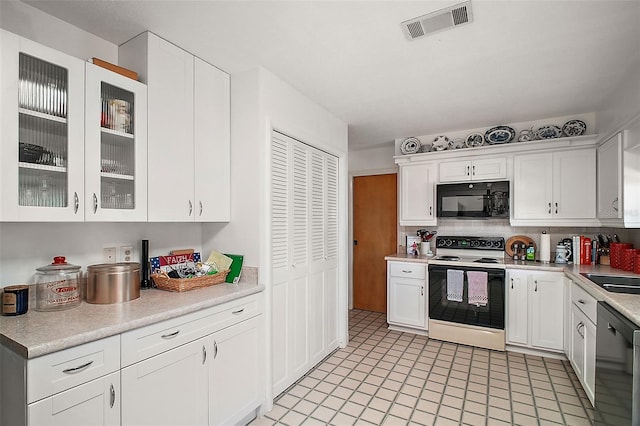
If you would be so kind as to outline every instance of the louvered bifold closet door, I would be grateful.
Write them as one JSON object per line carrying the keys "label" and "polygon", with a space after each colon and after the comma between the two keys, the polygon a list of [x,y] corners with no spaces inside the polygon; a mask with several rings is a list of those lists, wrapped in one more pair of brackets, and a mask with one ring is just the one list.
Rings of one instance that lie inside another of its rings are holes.
{"label": "louvered bifold closet door", "polygon": [[337,261],[338,163],[337,158],[275,131],[272,135],[271,211],[273,288],[273,391],[276,396],[303,375],[337,346]]}

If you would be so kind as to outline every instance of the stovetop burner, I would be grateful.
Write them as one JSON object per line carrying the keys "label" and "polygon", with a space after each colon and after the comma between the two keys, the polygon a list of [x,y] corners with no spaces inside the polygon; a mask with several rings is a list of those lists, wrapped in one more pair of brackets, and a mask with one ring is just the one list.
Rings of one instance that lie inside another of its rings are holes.
{"label": "stovetop burner", "polygon": [[435,258],[436,260],[453,261],[459,261],[460,259],[460,257],[456,256],[447,255],[443,255]]}
{"label": "stovetop burner", "polygon": [[498,260],[494,258],[480,258],[473,261],[476,263],[498,263]]}

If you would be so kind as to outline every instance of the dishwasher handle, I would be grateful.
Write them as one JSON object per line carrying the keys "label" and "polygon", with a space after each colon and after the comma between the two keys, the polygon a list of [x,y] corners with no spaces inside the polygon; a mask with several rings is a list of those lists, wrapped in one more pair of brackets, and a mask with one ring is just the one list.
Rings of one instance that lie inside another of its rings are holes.
{"label": "dishwasher handle", "polygon": [[610,332],[620,334],[624,339],[633,344],[640,349],[640,328],[608,304],[606,302],[600,301],[598,303],[597,320],[598,324],[602,321]]}

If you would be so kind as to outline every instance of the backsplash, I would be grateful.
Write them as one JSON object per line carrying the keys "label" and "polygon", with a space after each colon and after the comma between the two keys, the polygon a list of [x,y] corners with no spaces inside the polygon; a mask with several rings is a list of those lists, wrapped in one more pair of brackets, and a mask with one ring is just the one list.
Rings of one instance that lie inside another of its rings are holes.
{"label": "backsplash", "polygon": [[[555,245],[562,239],[576,235],[584,235],[591,238],[598,233],[609,235],[617,234],[622,241],[633,243],[635,247],[640,247],[640,229],[623,229],[588,227],[512,227],[507,219],[503,220],[471,220],[449,219],[439,219],[439,225],[435,227],[399,227],[399,246],[406,245],[406,235],[415,236],[417,230],[424,228],[438,231],[436,236],[473,236],[502,237],[506,239],[515,235],[524,235],[532,238],[539,248],[540,236],[543,230],[550,234],[551,248],[553,253]],[[431,249],[435,250],[435,237],[431,242]]]}
{"label": "backsplash", "polygon": [[32,283],[36,268],[51,263],[53,256],[65,256],[68,262],[80,266],[85,272],[87,265],[103,263],[102,248],[120,245],[131,245],[134,251],[133,256],[134,261],[140,261],[141,239],[149,239],[150,256],[166,255],[171,249],[186,248],[193,248],[200,252],[202,247],[201,227],[200,223],[0,223],[0,287],[15,284]]}

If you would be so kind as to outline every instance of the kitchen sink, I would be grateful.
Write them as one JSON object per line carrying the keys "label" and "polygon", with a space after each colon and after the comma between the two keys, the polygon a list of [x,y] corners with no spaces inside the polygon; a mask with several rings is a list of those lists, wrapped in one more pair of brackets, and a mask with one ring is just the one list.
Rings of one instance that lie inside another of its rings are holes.
{"label": "kitchen sink", "polygon": [[619,293],[640,294],[640,277],[620,276],[601,275],[590,273],[580,273],[585,277],[597,285],[610,292]]}

